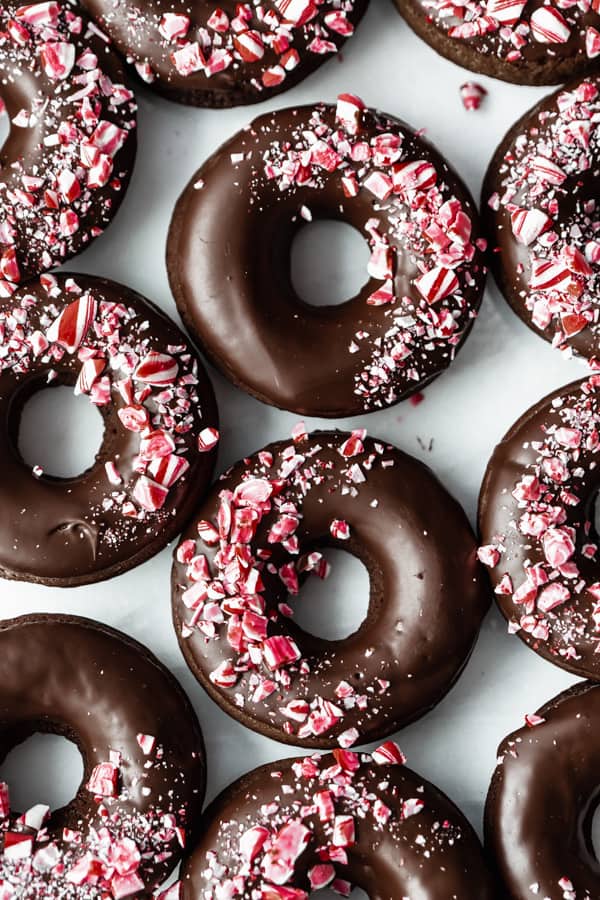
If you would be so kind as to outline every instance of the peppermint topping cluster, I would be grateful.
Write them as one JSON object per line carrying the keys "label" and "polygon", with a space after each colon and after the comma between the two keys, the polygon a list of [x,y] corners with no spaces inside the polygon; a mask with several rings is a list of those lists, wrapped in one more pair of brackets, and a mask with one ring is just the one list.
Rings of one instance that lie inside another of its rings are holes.
{"label": "peppermint topping cluster", "polygon": [[[182,626],[182,637],[198,636],[205,642],[218,642],[226,658],[208,676],[215,686],[232,692],[239,709],[255,707],[273,696],[285,733],[302,739],[323,736],[335,729],[340,746],[349,747],[360,738],[356,726],[344,728],[344,718],[350,713],[368,717],[369,709],[383,703],[390,682],[361,673],[360,690],[345,680],[333,684],[327,652],[309,661],[301,651],[292,633],[293,609],[279,597],[298,594],[301,580],[309,572],[325,578],[330,568],[319,551],[303,552],[297,533],[302,523],[304,498],[316,487],[356,498],[373,467],[394,465],[383,444],[372,444],[374,452],[364,450],[365,431],[356,431],[347,439],[334,445],[341,459],[339,464],[324,460],[320,443],[303,445],[306,435],[302,424],[295,429],[294,441],[273,455],[268,449],[245,461],[235,488],[220,492],[216,521],[197,521],[198,540],[184,539],[176,553],[186,580],[180,585],[182,605],[189,611]],[[333,518],[329,525],[331,539],[344,542],[352,536],[348,522]],[[323,694],[314,695],[314,682],[318,680]]]}
{"label": "peppermint topping cluster", "polygon": [[[480,548],[479,559],[493,570],[496,593],[505,599],[512,598],[513,610],[508,630],[513,633],[522,629],[539,644],[547,643],[550,651],[566,662],[581,659],[577,646],[584,640],[600,648],[600,582],[590,579],[588,574],[597,562],[598,552],[595,527],[589,518],[590,477],[596,465],[595,457],[600,449],[600,417],[597,404],[600,375],[595,374],[582,384],[581,389],[553,400],[538,438],[525,446],[535,452],[535,458],[522,473],[513,490],[510,505],[515,511],[508,534],[495,536],[493,542]],[[515,545],[523,545],[528,553],[519,556],[518,572],[513,562]]]}
{"label": "peppermint topping cluster", "polygon": [[[187,77],[200,73],[208,79],[225,71],[247,71],[249,82],[256,91],[279,87],[301,62],[301,54],[306,53],[322,56],[337,52],[341,42],[353,34],[354,26],[350,18],[356,5],[356,0],[275,0],[266,4],[261,0],[235,3],[235,16],[228,15],[222,8],[203,2],[191,17],[189,6],[175,7],[161,15],[130,3],[126,12],[119,10],[114,16],[127,15],[127,40],[131,44],[130,53],[138,74],[149,84],[162,75],[153,59],[146,57],[148,35],[162,50],[164,63],[180,76]],[[112,14],[109,10],[104,19],[110,26]]]}
{"label": "peppermint topping cluster", "polygon": [[[370,755],[344,750],[335,750],[332,757],[313,756],[297,760],[286,771],[272,771],[272,789],[267,791],[256,818],[246,814],[237,821],[222,821],[218,849],[206,851],[206,866],[202,874],[207,887],[201,894],[201,900],[232,900],[237,897],[271,900],[307,900],[309,893],[296,885],[308,882],[312,892],[328,887],[343,897],[349,897],[354,886],[339,874],[338,867],[345,867],[363,828],[373,833],[371,842],[376,844],[379,835],[392,836],[400,853],[404,844],[413,843],[425,862],[440,848],[448,847],[461,839],[460,829],[447,820],[408,829],[405,823],[425,810],[424,786],[416,787],[417,796],[406,794],[390,772],[390,767],[403,765],[406,759],[395,743],[387,742]],[[307,870],[300,858],[307,849],[318,860]]]}
{"label": "peppermint topping cluster", "polygon": [[[365,302],[372,308],[373,332],[358,328],[346,350],[362,361],[355,376],[355,394],[362,399],[366,410],[390,405],[450,362],[476,312],[484,271],[476,249],[483,250],[486,243],[472,234],[473,220],[446,180],[448,173],[437,168],[420,138],[394,121],[367,110],[359,98],[345,93],[338,98],[334,123],[327,107],[315,107],[307,128],[304,121],[283,138],[273,140],[256,169],[256,179],[274,181],[281,192],[298,191],[305,200],[308,190],[320,191],[330,179],[337,179],[349,206],[358,196],[374,215],[365,215],[364,232],[372,252],[367,271],[372,289]],[[311,209],[302,201],[299,214],[311,221]],[[404,292],[408,276],[411,286],[410,297]],[[231,159],[234,166],[241,161],[235,154]]]}
{"label": "peppermint topping cluster", "polygon": [[[54,267],[99,233],[110,221],[127,173],[115,169],[115,159],[134,131],[136,106],[131,92],[124,85],[113,83],[97,50],[105,49],[105,40],[95,26],[83,20],[69,3],[49,1],[26,6],[4,5],[0,8],[0,61],[1,91],[26,105],[11,116],[9,142],[18,140],[19,156],[4,160],[0,180],[0,297],[9,297],[21,280]],[[0,98],[0,114],[6,110]]]}
{"label": "peppermint topping cluster", "polygon": [[591,355],[595,352],[599,332],[600,218],[595,188],[600,150],[600,101],[597,79],[585,79],[573,90],[560,92],[549,108],[545,105],[537,117],[537,123],[513,140],[499,171],[502,192],[493,194],[488,201],[492,211],[505,210],[509,217],[514,240],[522,246],[525,263],[519,265],[516,275],[527,287],[521,294],[535,326],[540,329],[553,329],[553,345],[567,349],[573,337],[586,329],[590,335]]}
{"label": "peppermint topping cluster", "polygon": [[[216,445],[218,434],[213,428],[198,429],[202,414],[202,399],[197,392],[198,360],[186,344],[162,347],[151,332],[143,311],[104,299],[101,289],[85,291],[71,278],[67,278],[63,286],[54,275],[42,275],[35,294],[21,287],[16,304],[5,301],[0,308],[0,375],[8,371],[18,378],[36,370],[44,373],[49,384],[57,378],[59,370],[66,365],[77,372],[75,394],[84,394],[98,407],[116,406],[119,426],[137,439],[139,450],[133,461],[109,460],[105,461],[106,487],[101,505],[101,511],[119,511],[126,519],[143,520],[163,507],[173,486],[188,469],[196,452],[206,452]],[[37,466],[33,473],[39,477],[44,473]]]}
{"label": "peppermint topping cluster", "polygon": [[584,19],[592,16],[599,24],[600,5],[597,0],[580,0],[576,3],[569,0],[547,0],[541,5],[530,5],[524,0],[467,0],[458,4],[445,0],[420,0],[421,4],[431,19],[453,39],[475,44],[479,52],[491,55],[510,63],[518,63],[528,56],[528,50],[545,47],[549,56],[556,55],[559,45],[572,44],[574,53],[593,59],[600,55],[600,32],[592,25],[584,24]]}
{"label": "peppermint topping cluster", "polygon": [[[8,784],[0,782],[0,899],[7,900],[120,900],[147,891],[144,879],[148,872],[162,865],[186,844],[182,810],[166,810],[151,806],[144,811],[130,810],[129,792],[136,784],[127,782],[127,765],[118,752],[109,750],[107,762],[96,765],[85,788],[97,806],[90,820],[78,819],[60,829],[53,825],[49,807],[40,802],[21,815],[11,810]],[[148,758],[146,769],[162,766],[163,750],[152,735],[138,735],[138,743]],[[179,884],[157,896],[157,900],[180,900]]]}

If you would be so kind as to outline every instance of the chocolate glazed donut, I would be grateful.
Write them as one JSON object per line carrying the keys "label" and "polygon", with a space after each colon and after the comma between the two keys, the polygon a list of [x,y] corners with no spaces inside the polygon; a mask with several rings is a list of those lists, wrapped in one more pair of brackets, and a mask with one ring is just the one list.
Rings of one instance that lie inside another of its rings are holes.
{"label": "chocolate glazed donut", "polygon": [[0,622],[0,762],[16,746],[37,731],[62,735],[77,744],[84,761],[84,779],[72,803],[51,813],[45,806],[35,806],[21,817],[9,807],[10,786],[0,785],[0,883],[33,900],[44,897],[85,900],[102,896],[125,897],[158,887],[178,863],[186,838],[194,841],[205,791],[205,760],[202,736],[194,711],[176,680],[145,647],[116,631],[84,618],[39,614]]}
{"label": "chocolate glazed donut", "polygon": [[491,248],[492,269],[502,293],[515,312],[532,330],[561,349],[568,349],[586,358],[594,357],[600,350],[600,332],[598,294],[600,282],[600,233],[598,223],[600,84],[600,75],[573,82],[536,105],[511,128],[500,144],[488,168],[482,192],[482,213]]}
{"label": "chocolate glazed donut", "polygon": [[[135,292],[108,280],[82,275],[45,276],[22,287],[0,306],[0,457],[3,475],[0,487],[0,574],[4,577],[67,587],[90,583],[120,574],[156,554],[180,531],[211,480],[215,455],[217,410],[210,381],[184,335],[163,313]],[[104,438],[93,465],[78,477],[55,478],[25,464],[18,450],[19,423],[26,400],[48,384],[74,385],[75,393],[87,395],[104,419]]]}
{"label": "chocolate glazed donut", "polygon": [[598,536],[594,519],[594,506],[600,486],[598,389],[600,378],[596,375],[562,388],[540,401],[519,419],[496,448],[489,463],[481,491],[479,509],[481,540],[480,557],[489,567],[499,607],[509,623],[509,628],[538,654],[577,675],[600,681],[600,584],[598,580]]}
{"label": "chocolate glazed donut", "polygon": [[17,284],[50,269],[84,249],[113,220],[129,183],[136,147],[136,105],[131,91],[124,85],[124,72],[119,59],[96,28],[73,4],[53,1],[24,5],[8,1],[0,10],[0,110],[10,117],[10,132],[0,151],[0,297],[9,297]]}
{"label": "chocolate glazed donut", "polygon": [[600,687],[587,682],[579,684],[556,697],[527,719],[530,724],[507,737],[500,746],[498,753],[500,762],[494,774],[487,800],[485,819],[486,845],[494,855],[498,873],[505,887],[507,900],[529,900],[533,896],[551,900],[591,900],[600,896],[600,868],[592,842],[592,820],[598,805],[598,774],[600,763],[598,724],[600,720]]}
{"label": "chocolate glazed donut", "polygon": [[[209,357],[231,381],[260,400],[301,414],[330,417],[356,415],[392,405],[423,387],[448,367],[469,331],[481,301],[485,277],[476,210],[466,188],[440,155],[400,120],[366,109],[358,98],[343,94],[336,105],[287,109],[261,116],[216,152],[192,178],[175,207],[168,240],[167,264],[171,286],[182,317]],[[342,305],[316,308],[302,301],[291,284],[290,251],[295,234],[312,218],[345,221],[362,232],[372,251],[361,292]]]}
{"label": "chocolate glazed donut", "polygon": [[168,98],[185,104],[217,108],[260,102],[295,85],[338,51],[352,34],[367,8],[368,0],[271,0],[241,4],[236,0],[223,0],[218,5],[210,0],[168,3],[163,0],[147,0],[143,3],[123,2],[115,4],[114,0],[82,0],[82,4],[112,39],[146,84]]}
{"label": "chocolate glazed donut", "polygon": [[271,900],[306,900],[312,892],[328,885],[346,898],[354,886],[362,887],[371,900],[492,900],[496,894],[475,832],[455,805],[435,787],[402,765],[403,757],[396,744],[387,743],[370,755],[338,750],[329,756],[281,760],[253,770],[226,789],[207,809],[201,822],[201,839],[182,868],[183,900],[203,900],[220,896],[247,898],[259,896]]}
{"label": "chocolate glazed donut", "polygon": [[[446,694],[466,664],[489,603],[486,582],[478,565],[474,539],[464,513],[425,466],[394,447],[366,437],[364,433],[318,432],[311,435],[297,434],[295,442],[278,442],[232,467],[217,482],[198,510],[176,553],[172,577],[174,622],[182,651],[194,675],[223,710],[259,733],[298,746],[329,748],[382,738],[424,714]],[[370,575],[370,602],[366,619],[359,629],[344,640],[326,641],[296,626],[288,601],[309,572],[324,576],[327,566],[318,548],[329,545],[344,549],[361,559]]]}
{"label": "chocolate glazed donut", "polygon": [[600,51],[600,15],[592,4],[570,6],[553,0],[477,0],[466,5],[452,4],[439,0],[394,0],[397,8],[413,30],[438,53],[465,68],[513,83],[532,85],[557,84],[570,78],[597,69],[597,57]]}

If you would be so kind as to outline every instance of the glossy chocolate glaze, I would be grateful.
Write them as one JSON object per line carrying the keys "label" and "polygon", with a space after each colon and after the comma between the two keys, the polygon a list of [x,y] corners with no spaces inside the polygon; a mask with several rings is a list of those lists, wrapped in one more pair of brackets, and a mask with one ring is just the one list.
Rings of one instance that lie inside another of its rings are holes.
{"label": "glossy chocolate glaze", "polygon": [[[17,445],[21,410],[30,396],[50,384],[75,385],[83,365],[76,352],[62,352],[61,346],[51,344],[58,356],[21,354],[15,365],[8,349],[11,334],[6,316],[20,304],[27,303],[26,333],[47,332],[49,324],[70,304],[87,291],[97,302],[97,320],[102,304],[123,304],[133,315],[121,328],[113,353],[147,340],[147,348],[167,353],[169,347],[186,345],[185,335],[161,311],[132,290],[108,280],[90,276],[69,274],[54,277],[56,289],[50,297],[40,282],[31,282],[0,304],[0,317],[5,323],[4,343],[8,351],[0,368],[0,457],[3,474],[0,490],[0,574],[4,577],[70,587],[95,582],[128,570],[158,552],[178,533],[206,488],[213,471],[215,452],[198,453],[196,441],[201,428],[216,425],[217,414],[213,391],[205,371],[188,346],[188,364],[179,356],[180,371],[196,369],[198,404],[190,404],[190,429],[177,435],[177,450],[191,465],[169,491],[163,507],[138,519],[125,514],[131,502],[134,514],[141,509],[135,498],[137,456],[140,452],[140,433],[126,429],[118,416],[127,404],[118,387],[119,380],[128,377],[123,358],[112,356],[111,381],[110,403],[97,407],[104,420],[104,438],[93,466],[79,476],[66,479],[43,475],[39,477],[22,461]],[[123,481],[116,486],[109,481],[104,463],[115,462]],[[144,403],[151,417],[159,415],[160,405],[153,395]],[[95,346],[91,327],[82,344]],[[68,290],[75,284],[81,293]],[[145,387],[136,381],[137,389]]]}
{"label": "glossy chocolate glaze", "polygon": [[[153,89],[170,99],[190,105],[219,108],[260,102],[292,87],[329,59],[342,47],[346,39],[340,30],[328,25],[329,17],[343,9],[351,31],[360,22],[369,0],[322,0],[306,23],[283,28],[286,2],[274,0],[248,2],[249,19],[238,27],[230,27],[240,5],[236,0],[223,0],[218,4],[204,0],[191,0],[174,4],[159,0],[145,0],[141,3],[127,0],[82,0],[82,4],[105,31],[128,61],[134,63],[139,75]],[[233,57],[225,69],[210,74],[202,65],[189,74],[181,74],[171,55],[183,47],[199,43],[208,62],[213,50],[225,50]],[[158,29],[164,13],[186,16],[189,20],[184,36],[170,40]],[[260,40],[262,56],[255,60],[240,52],[232,38],[241,31],[249,31]],[[224,21],[215,28],[211,23],[216,10],[223,14],[219,18]],[[288,65],[286,54],[290,49],[298,54],[297,60]],[[327,42],[327,49],[312,50],[314,40]],[[258,14],[257,7],[273,19],[274,28]],[[272,43],[278,35],[281,47],[279,51]]]}
{"label": "glossy chocolate glaze", "polygon": [[[595,10],[534,0],[511,6],[477,1],[467,6],[453,9],[442,0],[393,0],[399,11],[414,31],[441,55],[468,69],[513,83],[534,85],[555,84],[597,69],[597,58],[588,56],[586,49],[586,33],[589,28],[599,29],[600,17]],[[530,23],[532,13],[545,6],[557,11],[565,20],[569,33],[566,41],[545,42],[533,37]],[[491,32],[464,37],[452,36],[450,30],[465,23],[482,22],[487,20],[492,28]],[[494,17],[494,8],[498,10],[498,18]],[[512,36],[516,36],[517,44],[513,43]]]}
{"label": "glossy chocolate glaze", "polygon": [[529,900],[533,895],[554,900],[572,897],[578,900],[592,900],[600,895],[600,866],[593,850],[591,827],[593,816],[598,804],[598,773],[600,762],[598,743],[598,723],[600,716],[600,687],[587,682],[579,684],[548,702],[536,714],[546,721],[532,728],[523,727],[506,738],[499,747],[500,762],[494,774],[487,800],[485,821],[486,845],[494,855],[498,873],[505,886],[507,900]]}
{"label": "glossy chocolate glaze", "polygon": [[[474,538],[463,511],[426,466],[392,446],[364,437],[364,450],[347,459],[340,454],[349,435],[342,432],[316,432],[295,444],[295,452],[305,459],[294,473],[304,487],[289,479],[277,498],[296,504],[298,552],[290,553],[267,537],[278,518],[275,508],[261,520],[247,549],[254,555],[268,549],[271,557],[258,565],[264,585],[265,615],[272,617],[267,635],[286,635],[299,646],[300,663],[284,670],[292,676],[288,687],[263,659],[250,667],[237,656],[240,672],[236,685],[226,688],[213,682],[211,673],[226,660],[237,658],[225,635],[233,634],[231,616],[216,628],[216,639],[208,640],[201,629],[185,625],[199,615],[187,606],[182,592],[194,584],[176,552],[172,578],[173,617],[180,645],[190,669],[205,689],[224,710],[244,724],[272,738],[300,746],[330,748],[355,730],[359,744],[383,737],[423,715],[446,694],[460,674],[470,654],[489,603],[487,583],[476,557]],[[290,561],[303,581],[306,553],[333,545],[360,558],[370,575],[370,601],[366,619],[357,631],[344,640],[328,641],[306,632],[277,610],[288,598],[287,588],[278,573]],[[290,453],[291,441],[275,443],[229,470],[215,484],[182,538],[196,543],[194,553],[205,554],[216,578],[215,553],[218,548],[198,540],[197,523],[202,519],[216,524],[221,494],[253,478],[277,480]],[[344,710],[340,718],[322,733],[306,733],[306,714],[300,724],[283,709],[291,704],[307,704],[311,710],[320,709],[322,700]],[[330,526],[335,519],[349,524],[349,539],[333,537]],[[272,694],[258,699],[258,694],[271,678],[276,680]],[[355,704],[345,708],[343,685],[349,685]],[[272,467],[261,465],[264,453],[273,455]]]}
{"label": "glossy chocolate glaze", "polygon": [[[171,224],[167,248],[167,263],[171,286],[182,317],[211,360],[234,383],[262,401],[302,414],[333,417],[361,414],[402,400],[438,376],[451,362],[468,333],[481,300],[485,279],[482,253],[475,249],[472,262],[457,267],[461,280],[460,293],[443,304],[428,305],[414,285],[421,269],[431,267],[431,243],[418,258],[396,231],[412,215],[395,194],[385,203],[363,186],[355,197],[347,198],[340,174],[318,170],[316,186],[296,184],[282,191],[278,179],[265,177],[263,158],[278,141],[296,141],[301,131],[315,132],[315,115],[331,133],[336,127],[336,108],[324,106],[282,110],[260,117],[219,149],[194,175],[178,201]],[[393,286],[397,302],[373,305],[372,295],[383,283],[365,273],[366,283],[355,297],[341,305],[314,307],[301,300],[291,284],[290,251],[294,237],[304,224],[303,209],[309,209],[311,220],[332,219],[347,222],[368,238],[368,222],[374,218],[381,223],[379,230],[396,252]],[[476,209],[464,185],[439,154],[401,121],[369,110],[364,114],[359,140],[367,142],[383,134],[401,135],[403,163],[425,160],[435,168],[444,199],[455,196],[472,221],[473,241],[479,236]],[[417,332],[422,318],[452,312],[452,336]],[[350,164],[345,173],[362,176],[361,164]],[[387,367],[392,356],[396,367],[388,374]]]}
{"label": "glossy chocolate glaze", "polygon": [[[580,676],[600,681],[599,635],[596,623],[597,600],[594,593],[597,580],[597,555],[584,552],[596,544],[597,536],[593,510],[600,483],[600,470],[597,464],[597,443],[593,435],[599,420],[594,389],[589,391],[586,380],[570,384],[556,391],[528,410],[513,426],[497,446],[487,467],[479,499],[479,524],[482,544],[500,546],[499,562],[489,571],[496,593],[496,600],[511,629],[540,656]],[[574,551],[566,563],[577,566],[577,570],[562,578],[549,566],[544,542],[522,532],[517,525],[530,510],[516,499],[513,493],[524,475],[538,478],[540,474],[539,460],[546,457],[563,459],[569,472],[562,485],[564,496],[573,502],[558,503],[548,496],[548,507],[558,511],[555,529],[573,529]],[[572,596],[543,613],[538,596],[531,610],[512,596],[526,581],[527,567],[542,566],[549,580],[539,587],[541,592],[549,583],[565,585]],[[579,424],[569,411],[577,408],[585,403],[587,425],[582,437],[580,450],[572,457],[543,443],[548,434],[555,434],[557,428],[580,428]],[[512,589],[502,589],[507,575]]]}
{"label": "glossy chocolate glaze", "polygon": [[[52,813],[48,826],[50,837],[62,847],[62,828],[85,832],[88,824],[99,828],[98,801],[86,786],[95,766],[108,761],[110,750],[121,754],[119,797],[103,800],[110,814],[120,813],[124,820],[137,814],[149,816],[154,809],[174,813],[184,826],[191,841],[196,833],[205,790],[205,757],[201,731],[193,709],[174,677],[147,649],[125,635],[90,620],[70,616],[37,614],[0,622],[0,761],[23,740],[37,732],[61,734],[76,743],[83,757],[84,778],[72,803]],[[181,849],[176,840],[162,863],[150,858],[141,864],[146,888],[158,887],[179,861]],[[161,760],[142,751],[137,739],[137,734],[153,736],[164,751]],[[0,881],[3,865],[0,853]]]}
{"label": "glossy chocolate glaze", "polygon": [[[489,238],[491,269],[506,300],[524,323],[540,336],[587,358],[597,355],[600,347],[597,300],[598,266],[590,252],[590,243],[596,241],[598,210],[586,209],[586,204],[596,202],[598,195],[597,115],[600,105],[597,97],[575,109],[572,119],[583,124],[594,115],[590,134],[572,142],[572,158],[565,165],[557,156],[557,149],[565,153],[568,145],[557,148],[557,131],[562,120],[566,129],[570,119],[558,112],[568,96],[574,97],[584,89],[596,94],[600,86],[600,76],[571,82],[536,105],[515,123],[500,143],[489,165],[483,185],[481,206],[484,225]],[[562,295],[553,294],[555,314],[547,320],[534,314],[531,283],[532,275],[532,258],[553,258],[564,251],[565,247],[574,248],[586,258],[573,270],[575,276],[569,290]],[[510,205],[528,210],[543,208],[548,202],[557,204],[557,212],[550,227],[540,236],[556,233],[559,237],[554,244],[545,248],[541,241],[534,241],[528,246],[517,240],[511,222]],[[563,183],[548,185],[538,193],[533,182],[528,186],[524,173],[531,174],[531,161],[540,151],[554,163],[560,162],[564,177]],[[586,313],[590,324],[563,326],[560,310]],[[586,260],[589,267],[589,283],[583,275]],[[493,202],[497,193],[505,202]]]}
{"label": "glossy chocolate glaze", "polygon": [[[404,766],[378,766],[363,754],[361,768],[348,777],[357,794],[350,800],[343,798],[336,802],[335,814],[355,817],[355,843],[347,849],[347,863],[335,864],[336,877],[362,888],[372,900],[399,900],[406,897],[416,900],[489,900],[496,896],[492,879],[486,868],[478,839],[468,822],[454,804],[435,787]],[[301,819],[310,832],[308,845],[297,861],[293,876],[283,887],[299,892],[289,895],[304,900],[310,891],[308,874],[313,867],[327,859],[316,850],[332,846],[332,822],[321,821],[314,804],[317,792],[330,789],[341,769],[332,755],[320,759],[321,775],[326,766],[330,767],[331,779],[299,776],[302,760],[288,759],[274,762],[254,770],[227,788],[207,809],[201,823],[202,836],[194,851],[184,864],[182,874],[184,900],[197,900],[214,895],[217,886],[249,868],[243,865],[239,847],[240,838],[250,827],[260,825],[275,834],[286,821]],[[379,823],[374,819],[373,804],[378,801],[388,806],[391,815],[386,823]],[[416,798],[424,804],[420,812],[407,816],[402,813],[403,801]],[[239,897],[250,898],[253,879],[248,878]],[[211,866],[225,866],[218,879],[211,872]],[[259,876],[255,883],[262,884],[268,879]]]}
{"label": "glossy chocolate glaze", "polygon": [[[11,122],[8,138],[0,148],[0,297],[7,297],[13,285],[51,269],[84,249],[114,218],[128,187],[136,150],[136,107],[121,61],[79,8],[66,3],[33,4],[30,8],[34,17],[38,8],[55,9],[60,12],[43,16],[38,30],[22,15],[24,4],[9,2],[0,9],[0,94]],[[51,77],[41,62],[45,46],[66,47],[74,62],[67,77]],[[120,130],[121,136],[111,148],[99,131],[109,125]],[[7,271],[5,256],[15,250],[18,273]],[[74,189],[59,179],[64,176],[76,176],[75,198],[65,196]],[[78,220],[73,224],[65,222],[63,216],[74,212]],[[13,29],[23,29],[19,37]]]}

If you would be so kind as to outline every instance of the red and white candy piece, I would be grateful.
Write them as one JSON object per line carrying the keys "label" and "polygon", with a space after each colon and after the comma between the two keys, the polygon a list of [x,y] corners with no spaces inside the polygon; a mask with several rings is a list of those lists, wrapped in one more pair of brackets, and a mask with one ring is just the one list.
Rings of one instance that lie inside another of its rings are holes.
{"label": "red and white candy piece", "polygon": [[531,29],[533,37],[539,42],[546,43],[564,43],[568,41],[571,33],[570,27],[558,9],[552,6],[541,6],[533,11],[530,18]]}
{"label": "red and white candy piece", "polygon": [[134,378],[141,382],[157,386],[165,386],[173,383],[176,379],[179,367],[177,361],[170,355],[154,351],[150,351],[141,361],[134,372]]}
{"label": "red and white candy piece", "polygon": [[365,107],[364,102],[358,97],[352,94],[346,94],[338,95],[336,111],[336,119],[348,133],[354,135],[358,134],[361,128]]}
{"label": "red and white candy piece", "polygon": [[552,225],[552,220],[542,210],[536,209],[527,209],[517,208],[511,212],[511,225],[513,233],[519,242],[527,246],[534,242],[540,235]]}
{"label": "red and white candy piece", "polygon": [[86,335],[96,316],[97,306],[95,299],[90,294],[84,294],[77,300],[69,304],[47,330],[47,338],[52,343],[58,343],[71,353],[77,350]]}
{"label": "red and white candy piece", "polygon": [[459,284],[458,278],[453,270],[438,265],[415,279],[415,285],[425,300],[431,305],[439,302],[449,295],[457,291]]}
{"label": "red and white candy piece", "polygon": [[462,102],[466,110],[471,111],[478,110],[487,94],[486,89],[476,82],[470,81],[461,85],[460,90]]}

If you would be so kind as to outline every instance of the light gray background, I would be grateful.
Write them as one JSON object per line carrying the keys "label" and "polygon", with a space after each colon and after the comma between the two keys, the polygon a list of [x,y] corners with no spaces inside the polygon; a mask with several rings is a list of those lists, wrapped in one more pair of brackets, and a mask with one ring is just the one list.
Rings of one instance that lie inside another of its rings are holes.
{"label": "light gray background", "polygon": [[[388,0],[373,0],[364,21],[342,54],[294,90],[261,106],[223,111],[190,110],[139,91],[139,157],[130,189],[118,218],[105,235],[70,265],[70,269],[113,277],[142,292],[175,317],[164,264],[164,245],[171,212],[178,194],[196,168],[228,136],[264,110],[321,100],[333,101],[339,92],[359,93],[367,103],[401,117],[426,132],[464,177],[477,198],[487,161],[509,125],[548,90],[514,86],[471,74],[438,57],[409,30]],[[407,403],[384,412],[339,422],[340,427],[364,427],[426,461],[474,517],[481,476],[494,444],[522,411],[552,389],[584,374],[582,364],[565,360],[515,318],[490,282],[480,317],[452,369],[427,389],[425,401],[416,408]],[[488,617],[475,652],[459,684],[433,712],[398,735],[411,766],[443,788],[461,806],[477,829],[499,739],[523,722],[523,717],[575,680],[507,636],[505,624],[495,609]],[[1,613],[6,617],[32,611],[65,612],[89,616],[127,631],[153,649],[185,685],[203,723],[209,756],[209,797],[250,767],[294,752],[237,725],[206,697],[184,666],[170,621],[169,577],[171,548],[143,566],[110,582],[74,590],[60,590],[6,582],[1,587]],[[221,467],[273,440],[288,435],[297,418],[251,400],[211,371],[220,404],[222,422]],[[9,766],[27,799],[61,800],[81,771],[74,755],[40,744],[28,754],[29,764]],[[311,586],[312,607],[321,606],[348,629],[365,608],[367,580],[359,564],[335,554],[336,574],[318,590]],[[473,77],[490,91],[479,112],[464,111],[458,86]],[[348,273],[356,275],[352,243],[335,242],[347,256]],[[36,443],[48,424],[41,416],[35,427]],[[318,250],[310,264],[323,276]],[[94,429],[81,428],[81,441],[89,440]],[[322,420],[307,420],[308,427],[324,426]]]}

